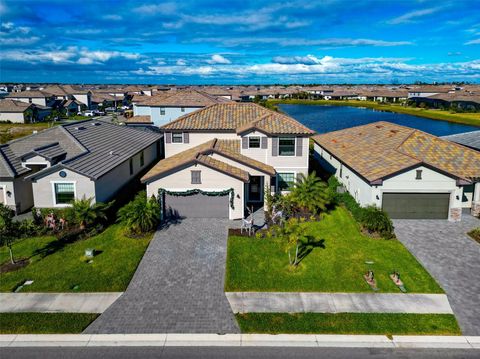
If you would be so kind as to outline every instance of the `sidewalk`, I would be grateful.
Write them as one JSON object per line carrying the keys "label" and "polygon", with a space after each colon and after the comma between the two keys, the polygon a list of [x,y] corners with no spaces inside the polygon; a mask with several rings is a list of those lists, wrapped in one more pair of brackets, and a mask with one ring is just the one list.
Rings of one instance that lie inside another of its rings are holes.
{"label": "sidewalk", "polygon": [[307,312],[322,313],[339,313],[343,312],[356,313],[410,313],[453,314],[447,296],[443,294],[413,294],[379,293],[338,293],[288,292],[227,292],[226,296],[234,313],[245,313],[252,312],[267,313],[278,312],[301,313]]}
{"label": "sidewalk", "polygon": [[110,293],[0,293],[0,312],[58,312],[81,313],[102,313],[115,301],[124,293],[118,292],[112,292]]}
{"label": "sidewalk", "polygon": [[74,335],[65,334],[61,335],[0,335],[0,347],[94,347],[98,346],[109,347],[119,346],[156,347],[167,347],[171,346],[184,347],[314,347],[376,348],[427,348],[480,349],[480,337],[452,336],[395,336],[391,338],[381,335],[293,335],[283,334],[279,335],[259,334],[228,334],[224,335],[212,334],[94,334],[84,334]]}

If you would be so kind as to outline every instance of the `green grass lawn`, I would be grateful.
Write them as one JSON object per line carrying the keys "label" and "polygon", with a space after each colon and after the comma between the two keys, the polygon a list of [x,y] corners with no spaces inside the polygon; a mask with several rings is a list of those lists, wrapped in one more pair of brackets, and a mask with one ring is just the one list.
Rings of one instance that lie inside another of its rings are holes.
{"label": "green grass lawn", "polygon": [[[304,223],[305,231],[318,240],[323,240],[324,247],[315,247],[300,263],[294,270],[288,264],[288,257],[280,241],[275,238],[265,239],[230,236],[228,243],[225,291],[270,291],[293,292],[297,291],[340,292],[372,292],[363,279],[363,275],[370,267],[374,272],[380,292],[388,292],[401,293],[388,276],[394,269],[400,272],[403,281],[408,292],[423,293],[443,293],[442,289],[429,274],[398,240],[375,239],[362,235],[356,222],[345,208],[339,207],[326,215],[321,221]],[[375,264],[365,264],[371,260]]]}
{"label": "green grass lawn", "polygon": [[26,136],[32,134],[34,130],[39,131],[47,128],[51,126],[48,122],[42,122],[40,123],[27,124],[15,123],[0,123],[0,144],[6,143],[11,140]]}
{"label": "green grass lawn", "polygon": [[294,99],[290,100],[287,99],[283,100],[268,100],[268,103],[274,106],[281,103],[286,104],[317,105],[348,106],[359,107],[363,107],[411,115],[433,119],[466,124],[476,126],[480,126],[480,113],[453,113],[449,111],[433,109],[426,109],[402,106],[398,104],[387,104],[370,101],[348,100],[296,100]]}
{"label": "green grass lawn", "polygon": [[[13,249],[16,258],[30,258],[30,264],[20,270],[1,274],[0,291],[6,292],[14,290],[16,286],[26,280],[34,280],[33,285],[23,287],[22,292],[96,292],[123,291],[127,286],[152,237],[151,234],[141,238],[130,238],[125,236],[121,225],[116,224],[109,227],[99,235],[62,246],[62,242],[51,236],[22,239],[14,244]],[[93,263],[87,265],[87,259],[83,256],[86,248],[94,248],[97,253],[93,259]],[[1,247],[0,252],[0,263],[4,263],[9,260],[9,255],[6,247]]]}
{"label": "green grass lawn", "polygon": [[237,314],[236,318],[243,333],[294,334],[363,334],[398,335],[461,335],[461,331],[454,316],[449,314],[411,314],[357,313],[339,313],[335,314],[325,313],[301,313],[297,314],[281,313],[249,313],[247,314]]}
{"label": "green grass lawn", "polygon": [[94,320],[98,317],[98,314],[84,313],[0,313],[0,334],[43,334],[80,333]]}

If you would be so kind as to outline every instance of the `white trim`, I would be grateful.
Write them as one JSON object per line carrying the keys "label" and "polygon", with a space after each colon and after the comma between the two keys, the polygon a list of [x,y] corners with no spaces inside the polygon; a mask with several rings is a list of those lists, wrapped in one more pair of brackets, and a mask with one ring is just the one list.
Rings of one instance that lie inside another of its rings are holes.
{"label": "white trim", "polygon": [[76,183],[78,181],[74,181],[70,180],[69,181],[65,180],[65,181],[56,180],[54,181],[50,181],[52,190],[52,201],[53,207],[61,207],[59,208],[69,207],[72,205],[70,204],[58,204],[56,203],[55,188],[55,184],[60,183],[72,183],[74,187],[74,200],[78,199],[77,198]]}
{"label": "white trim", "polygon": [[[3,197],[4,201],[3,204],[6,205],[7,205],[6,187],[6,185],[2,185],[4,184],[0,185],[0,191],[3,192]],[[1,201],[0,203],[2,203]]]}

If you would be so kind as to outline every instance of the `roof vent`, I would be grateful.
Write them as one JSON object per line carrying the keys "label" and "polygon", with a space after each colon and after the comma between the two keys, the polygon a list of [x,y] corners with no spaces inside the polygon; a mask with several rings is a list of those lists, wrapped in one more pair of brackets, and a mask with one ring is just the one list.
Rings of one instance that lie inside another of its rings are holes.
{"label": "roof vent", "polygon": [[109,152],[110,157],[111,156],[115,155],[115,152],[113,150]]}
{"label": "roof vent", "polygon": [[98,126],[101,124],[97,122],[92,122],[91,125],[94,126]]}
{"label": "roof vent", "polygon": [[79,127],[74,127],[75,130],[83,130],[86,128],[82,126],[77,126]]}

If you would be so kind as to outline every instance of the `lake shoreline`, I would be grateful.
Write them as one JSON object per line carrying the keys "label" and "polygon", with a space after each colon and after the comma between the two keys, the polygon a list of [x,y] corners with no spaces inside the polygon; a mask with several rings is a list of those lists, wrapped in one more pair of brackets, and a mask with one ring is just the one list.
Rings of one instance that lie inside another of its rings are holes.
{"label": "lake shoreline", "polygon": [[448,111],[438,110],[422,109],[389,104],[381,104],[369,101],[360,101],[356,100],[352,101],[344,100],[345,101],[333,100],[268,100],[267,103],[278,110],[277,105],[281,104],[292,105],[302,105],[323,106],[327,105],[334,106],[346,106],[372,109],[381,111],[397,113],[420,117],[441,121],[449,122],[473,126],[479,127],[480,131],[480,113],[449,113]]}

